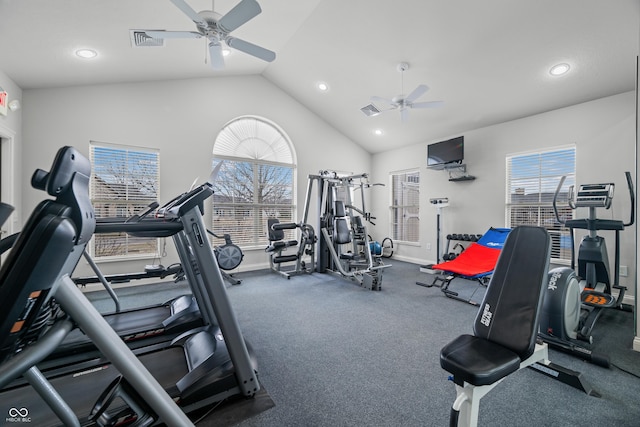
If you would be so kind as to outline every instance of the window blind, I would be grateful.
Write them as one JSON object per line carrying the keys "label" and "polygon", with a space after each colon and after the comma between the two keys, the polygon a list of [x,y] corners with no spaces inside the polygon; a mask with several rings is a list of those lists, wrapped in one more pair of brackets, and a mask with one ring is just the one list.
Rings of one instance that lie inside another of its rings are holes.
{"label": "window blind", "polygon": [[576,154],[575,146],[542,151],[511,155],[506,157],[506,223],[508,227],[514,227],[520,225],[531,225],[543,227],[549,231],[552,239],[552,259],[569,260],[571,256],[571,237],[567,228],[558,223],[553,210],[553,197],[562,176],[567,177],[558,195],[558,212],[563,220],[573,218],[573,211],[567,204],[568,187],[575,184]]}
{"label": "window blind", "polygon": [[[274,125],[264,120],[253,117],[242,117],[231,122],[223,128],[217,137],[213,150],[213,168],[222,160],[223,164],[213,185],[214,193],[212,200],[212,231],[218,235],[229,233],[234,243],[241,247],[264,246],[268,244],[267,219],[276,218],[283,222],[295,222],[294,177],[295,167],[293,163],[294,153],[286,136]],[[285,230],[285,239],[296,239],[295,230]],[[220,244],[214,237],[211,244]]]}
{"label": "window blind", "polygon": [[[158,200],[159,188],[159,152],[155,150],[148,150],[132,147],[101,143],[90,142],[90,159],[92,167],[90,182],[90,195],[94,207],[96,218],[113,217],[129,217],[146,209],[149,204]],[[158,239],[133,237],[125,233],[94,234],[90,248],[95,258],[138,256],[148,256],[157,254]]]}
{"label": "window blind", "polygon": [[409,242],[419,242],[419,214],[420,194],[419,190],[420,180],[419,170],[411,171],[390,174],[391,185],[390,228],[390,233],[393,240]]}

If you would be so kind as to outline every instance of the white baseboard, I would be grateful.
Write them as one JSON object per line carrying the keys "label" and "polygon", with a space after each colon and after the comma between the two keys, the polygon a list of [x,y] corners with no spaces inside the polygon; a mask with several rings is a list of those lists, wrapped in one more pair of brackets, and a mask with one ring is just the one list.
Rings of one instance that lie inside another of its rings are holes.
{"label": "white baseboard", "polygon": [[636,296],[624,294],[626,295],[623,298],[623,304],[635,307],[635,297]]}
{"label": "white baseboard", "polygon": [[385,261],[385,263],[389,263],[390,264],[395,260],[411,263],[419,265],[421,265],[432,264],[436,262],[431,261],[427,261],[423,259],[420,259],[398,255],[394,254],[391,258]]}

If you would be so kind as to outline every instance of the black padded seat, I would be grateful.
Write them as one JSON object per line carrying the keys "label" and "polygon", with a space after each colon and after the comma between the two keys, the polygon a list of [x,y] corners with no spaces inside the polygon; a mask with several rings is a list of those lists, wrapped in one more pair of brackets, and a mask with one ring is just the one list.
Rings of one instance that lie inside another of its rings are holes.
{"label": "black padded seat", "polygon": [[293,247],[298,245],[298,242],[295,240],[284,240],[285,235],[283,230],[273,226],[281,223],[277,218],[269,218],[267,221],[268,236],[270,244],[265,250],[267,252],[271,252],[280,251],[289,247]]}
{"label": "black padded seat", "polygon": [[456,375],[456,381],[460,380],[478,386],[491,384],[518,370],[521,362],[520,358],[517,354],[502,346],[478,337],[470,335],[462,335],[442,349],[440,363],[442,368]]}
{"label": "black padded seat", "polygon": [[333,238],[335,244],[346,244],[352,242],[351,230],[347,221],[345,206],[343,201],[336,200],[335,203],[334,235]]}

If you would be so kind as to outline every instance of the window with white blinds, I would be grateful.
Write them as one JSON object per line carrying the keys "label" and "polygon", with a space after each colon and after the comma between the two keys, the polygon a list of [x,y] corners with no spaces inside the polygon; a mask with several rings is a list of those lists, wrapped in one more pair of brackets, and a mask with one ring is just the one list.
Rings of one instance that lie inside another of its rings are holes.
{"label": "window with white blinds", "polygon": [[[230,235],[234,243],[241,247],[267,246],[268,242],[267,223],[268,218],[277,218],[281,222],[295,222],[294,177],[295,173],[294,154],[291,143],[283,132],[268,121],[255,117],[241,117],[227,124],[219,133],[213,146],[213,168],[222,160],[223,164],[213,186],[214,194],[212,201],[212,227],[215,234],[220,235],[226,233]],[[285,239],[296,239],[295,230],[285,230]],[[220,244],[214,240],[212,244]]]}
{"label": "window with white blinds", "polygon": [[558,212],[563,220],[573,218],[573,210],[566,204],[568,187],[575,184],[576,156],[575,146],[570,146],[549,150],[511,155],[506,157],[506,223],[508,227],[514,227],[520,225],[531,225],[544,227],[550,233],[552,240],[552,259],[559,260],[571,260],[571,238],[569,229],[558,223],[553,208],[553,197],[562,176],[567,177],[558,194]]}
{"label": "window with white blinds", "polygon": [[420,196],[419,192],[420,180],[420,174],[418,169],[413,171],[393,172],[390,174],[391,186],[390,227],[390,232],[392,240],[396,241],[413,242],[419,242],[419,210]]}
{"label": "window with white blinds", "polygon": [[[90,182],[90,196],[94,207],[96,218],[115,217],[127,218],[143,211],[150,203],[158,201],[159,187],[159,151],[95,142],[90,142],[90,159],[92,167]],[[106,234],[95,234],[90,245],[92,255],[98,259],[138,256],[143,257],[157,255],[158,239],[133,237],[125,233],[108,233]]]}

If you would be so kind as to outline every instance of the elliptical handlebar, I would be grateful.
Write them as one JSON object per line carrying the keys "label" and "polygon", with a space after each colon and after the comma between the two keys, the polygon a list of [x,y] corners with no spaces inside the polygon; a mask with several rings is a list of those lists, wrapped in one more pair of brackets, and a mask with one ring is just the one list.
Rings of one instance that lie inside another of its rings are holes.
{"label": "elliptical handlebar", "polygon": [[626,170],[625,174],[628,186],[630,198],[631,206],[630,211],[630,219],[628,223],[622,224],[626,227],[633,225],[635,221],[635,195],[633,183],[630,172]]}
{"label": "elliptical handlebar", "polygon": [[557,198],[563,184],[566,179],[566,176],[562,176],[554,194],[553,201],[553,203],[552,203],[555,216],[559,224],[565,225],[565,221],[560,218],[557,207]]}
{"label": "elliptical handlebar", "polygon": [[[623,227],[628,227],[634,224],[635,220],[635,195],[634,186],[630,172],[626,170],[625,175],[628,187],[630,200],[630,217],[629,222],[623,223]],[[556,219],[560,224],[565,225],[566,221],[561,219],[557,207],[557,199],[562,186],[566,180],[566,176],[562,176],[554,194],[553,201],[553,208]],[[573,209],[577,208],[574,198],[574,187],[573,185],[569,187],[567,195],[569,206]]]}

